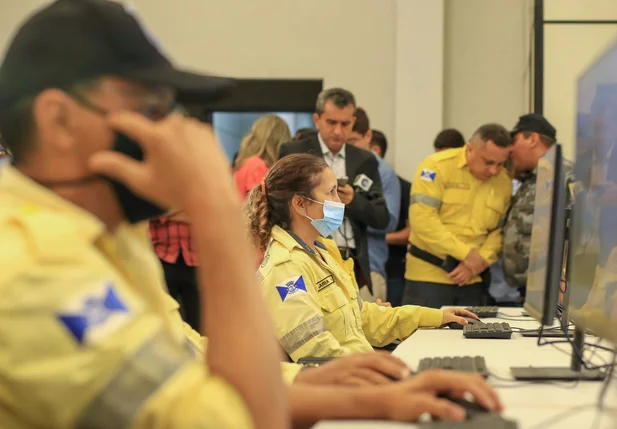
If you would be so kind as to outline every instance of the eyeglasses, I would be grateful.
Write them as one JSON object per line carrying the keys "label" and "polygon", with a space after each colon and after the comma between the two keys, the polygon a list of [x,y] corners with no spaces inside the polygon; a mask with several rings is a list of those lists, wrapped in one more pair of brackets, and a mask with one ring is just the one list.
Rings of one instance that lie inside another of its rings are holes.
{"label": "eyeglasses", "polygon": [[[125,97],[130,103],[140,107],[131,110],[141,114],[150,119],[156,121],[163,119],[173,112],[178,112],[188,117],[186,110],[175,102],[175,92],[170,88],[161,87],[153,88],[136,88],[116,85],[105,81],[95,83],[94,87],[106,91],[115,92]],[[66,91],[72,98],[85,107],[103,115],[110,114],[108,110],[97,105],[88,99],[82,88],[78,87]],[[93,87],[89,84],[88,88]]]}

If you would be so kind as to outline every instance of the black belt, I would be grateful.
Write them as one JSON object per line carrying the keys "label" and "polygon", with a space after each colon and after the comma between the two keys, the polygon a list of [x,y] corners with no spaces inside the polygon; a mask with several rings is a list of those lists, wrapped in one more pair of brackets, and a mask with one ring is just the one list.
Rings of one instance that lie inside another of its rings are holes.
{"label": "black belt", "polygon": [[[413,256],[439,268],[449,273],[455,270],[461,262],[458,260],[448,255],[445,259],[440,258],[414,245],[410,245],[408,251]],[[488,269],[479,274],[485,287],[489,288],[491,281],[490,270]]]}
{"label": "black belt", "polygon": [[447,256],[446,259],[442,259],[428,252],[421,249],[414,245],[410,245],[409,250],[408,250],[411,255],[426,262],[439,268],[449,273],[453,271],[461,262],[451,256]]}

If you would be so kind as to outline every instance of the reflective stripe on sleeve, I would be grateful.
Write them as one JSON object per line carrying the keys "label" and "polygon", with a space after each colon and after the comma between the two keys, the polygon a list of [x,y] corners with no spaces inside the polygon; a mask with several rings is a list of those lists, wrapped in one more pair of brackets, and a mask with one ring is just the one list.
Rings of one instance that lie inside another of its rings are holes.
{"label": "reflective stripe on sleeve", "polygon": [[322,316],[316,316],[299,325],[281,338],[280,342],[281,344],[288,354],[291,354],[307,343],[313,338],[321,334],[326,332],[325,321]]}
{"label": "reflective stripe on sleeve", "polygon": [[110,381],[87,406],[78,419],[75,426],[79,429],[95,429],[114,428],[121,429],[130,427],[138,412],[147,400],[153,394],[163,385],[183,366],[194,359],[188,348],[173,342],[167,333],[160,331],[142,345],[132,356],[128,356]]}
{"label": "reflective stripe on sleeve", "polygon": [[410,197],[410,204],[419,203],[423,204],[429,207],[439,210],[443,202],[437,198],[428,195],[422,194],[412,194]]}

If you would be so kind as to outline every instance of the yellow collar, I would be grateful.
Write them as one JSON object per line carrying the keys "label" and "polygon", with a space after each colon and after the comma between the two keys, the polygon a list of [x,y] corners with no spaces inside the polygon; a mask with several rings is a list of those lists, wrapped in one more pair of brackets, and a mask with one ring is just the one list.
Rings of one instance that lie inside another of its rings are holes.
{"label": "yellow collar", "polygon": [[[313,256],[315,253],[304,241],[290,231],[286,231],[279,227],[280,226],[275,226],[272,230],[271,235],[272,239],[282,244],[284,247],[290,251],[296,248],[302,249]],[[324,244],[318,240],[314,244],[318,247],[327,250]]]}
{"label": "yellow collar", "polygon": [[466,146],[463,147],[459,149],[460,153],[458,156],[458,159],[457,166],[459,169],[463,168],[468,165],[467,164],[467,155]]}
{"label": "yellow collar", "polygon": [[66,217],[67,222],[72,223],[74,228],[81,238],[93,241],[105,232],[105,226],[100,220],[90,213],[62,198],[58,195],[33,181],[10,165],[4,165],[0,170],[0,199],[12,200],[17,211],[11,214],[25,220],[36,218],[35,222],[39,227],[44,228],[43,222],[45,217],[50,213],[56,214],[60,213]]}

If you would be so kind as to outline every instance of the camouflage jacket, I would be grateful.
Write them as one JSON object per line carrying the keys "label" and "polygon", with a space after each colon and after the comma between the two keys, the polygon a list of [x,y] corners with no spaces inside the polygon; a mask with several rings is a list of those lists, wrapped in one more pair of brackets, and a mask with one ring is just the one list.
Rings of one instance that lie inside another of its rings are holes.
{"label": "camouflage jacket", "polygon": [[[520,186],[512,199],[511,205],[503,231],[503,247],[502,252],[504,275],[507,284],[514,288],[526,288],[533,222],[536,187],[536,170],[522,173],[515,178],[520,181]],[[565,179],[566,185],[573,180],[573,166],[567,160],[564,164]],[[570,194],[568,191],[568,204],[570,204]]]}

